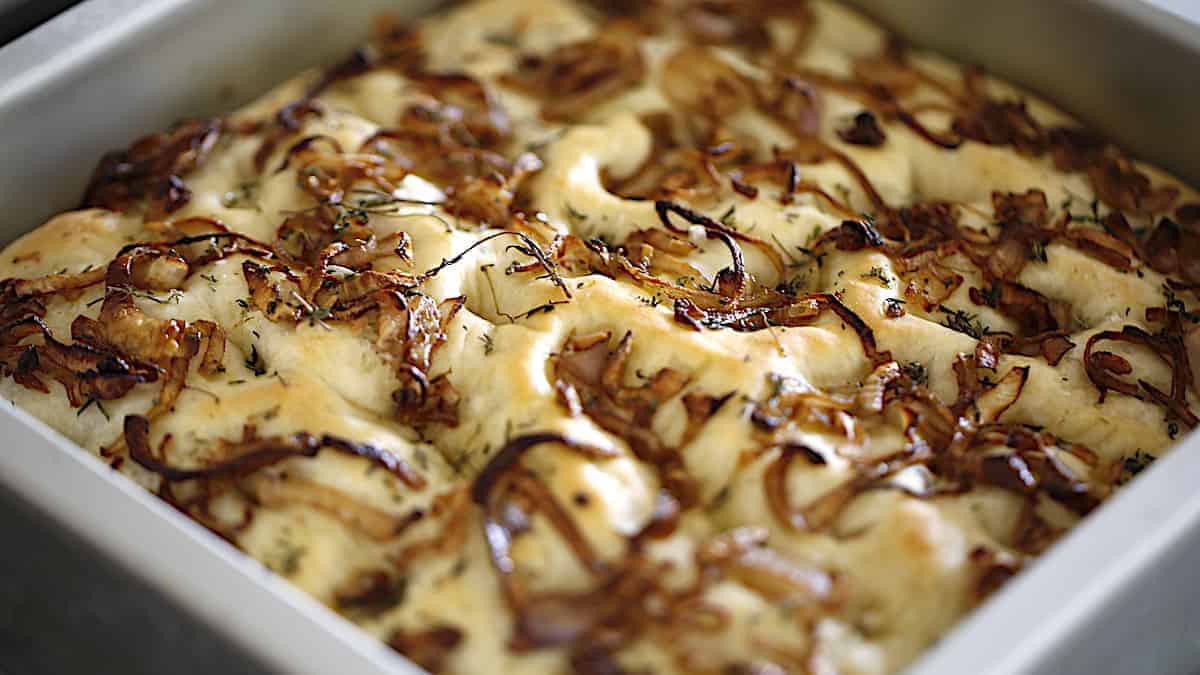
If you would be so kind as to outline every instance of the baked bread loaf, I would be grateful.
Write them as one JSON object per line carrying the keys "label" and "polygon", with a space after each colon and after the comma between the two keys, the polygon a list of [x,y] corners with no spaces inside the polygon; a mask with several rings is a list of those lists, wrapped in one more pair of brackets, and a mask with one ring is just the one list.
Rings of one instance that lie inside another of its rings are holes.
{"label": "baked bread loaf", "polygon": [[1200,200],[1192,189],[1136,160],[1049,105],[981,72],[905,46],[862,17],[834,3],[660,1],[595,5],[559,0],[474,0],[415,23],[380,18],[372,43],[332,69],[298,76],[247,107],[216,119],[186,121],[102,158],[82,204],[7,246],[0,260],[2,394],[430,671],[460,673],[892,673],[904,666],[1194,424]]}

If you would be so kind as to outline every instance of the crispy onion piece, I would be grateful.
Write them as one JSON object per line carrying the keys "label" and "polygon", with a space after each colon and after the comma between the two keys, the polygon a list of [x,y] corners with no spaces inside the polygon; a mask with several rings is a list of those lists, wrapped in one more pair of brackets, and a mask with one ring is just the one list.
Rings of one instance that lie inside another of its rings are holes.
{"label": "crispy onion piece", "polygon": [[989,97],[983,71],[974,67],[964,68],[963,81],[966,95],[963,108],[953,124],[954,131],[965,138],[991,145],[1011,145],[1023,154],[1038,155],[1044,152],[1047,146],[1047,133],[1028,111],[1025,101],[997,101]]}
{"label": "crispy onion piece", "polygon": [[740,527],[720,534],[705,542],[696,553],[697,561],[703,565],[720,568],[726,577],[741,583],[772,602],[787,602],[797,607],[814,606],[831,607],[841,599],[840,589],[836,576],[825,570],[789,559],[766,545],[769,533],[763,528]]}
{"label": "crispy onion piece", "polygon": [[486,243],[498,238],[508,236],[516,237],[520,241],[520,245],[511,245],[505,250],[513,250],[534,259],[552,281],[561,291],[565,299],[569,300],[573,297],[565,282],[558,273],[554,262],[536,241],[521,232],[505,231],[487,235],[479,239],[459,253],[431,268],[425,272],[420,277],[422,281],[432,278],[445,269],[462,261],[470,252]]}
{"label": "crispy onion piece", "polygon": [[440,532],[423,539],[408,543],[398,550],[388,556],[398,570],[403,571],[416,560],[431,556],[449,556],[462,550],[467,532],[467,526],[471,510],[470,486],[464,483],[460,483],[441,493],[434,496],[428,517],[440,519],[442,526]]}
{"label": "crispy onion piece", "polygon": [[[168,250],[185,260],[194,270],[236,254],[241,254],[256,258],[269,260],[275,257],[273,249],[268,245],[239,233],[218,231],[187,236],[164,244],[156,245],[157,248]],[[144,243],[135,246],[146,246]]]}
{"label": "crispy onion piece", "polygon": [[[802,68],[797,70],[798,75],[814,85],[834,90],[844,95],[858,100],[870,109],[878,112],[887,119],[899,121],[927,142],[951,151],[961,145],[963,139],[954,132],[935,132],[924,125],[914,114],[918,111],[904,108],[897,99],[920,81],[937,82],[890,55],[857,60],[855,64],[856,79],[839,78],[814,69]],[[955,106],[946,106],[953,111]]]}
{"label": "crispy onion piece", "polygon": [[[78,407],[90,400],[112,400],[124,397],[135,385],[156,381],[159,372],[151,365],[124,358],[112,352],[82,343],[67,345],[56,340],[42,320],[34,315],[3,326],[0,339],[0,373],[12,376],[17,383],[32,390],[48,393],[50,389],[41,381],[40,374],[49,377],[62,385],[72,407]],[[24,344],[25,340],[36,335],[42,338],[42,345]]]}
{"label": "crispy onion piece", "polygon": [[378,57],[378,62],[406,73],[416,73],[424,70],[425,54],[421,32],[409,21],[401,17],[387,14],[377,14],[372,22],[370,43]]}
{"label": "crispy onion piece", "polygon": [[423,517],[424,513],[419,509],[401,516],[396,515],[356,500],[349,494],[327,485],[295,477],[271,476],[256,474],[248,480],[250,491],[260,504],[268,507],[301,504],[325,512],[352,529],[359,532],[376,541],[388,541],[398,536]]}
{"label": "crispy onion piece", "polygon": [[242,266],[242,270],[250,295],[250,301],[269,321],[294,323],[300,320],[306,308],[296,300],[302,300],[300,278],[286,266],[272,266],[264,265],[252,260],[244,260]]}
{"label": "crispy onion piece", "polygon": [[376,348],[388,359],[395,363],[401,386],[392,394],[397,407],[397,416],[402,420],[414,423],[441,423],[453,426],[458,425],[457,406],[460,396],[443,373],[431,380],[427,377],[435,350],[446,340],[447,327],[465,302],[464,298],[451,298],[439,304],[427,296],[419,294],[405,298],[394,293],[389,296],[393,302],[380,304]]}
{"label": "crispy onion piece", "polygon": [[756,90],[759,105],[772,117],[791,133],[798,136],[812,137],[819,133],[823,103],[818,90],[808,81],[800,76],[788,75],[777,75],[759,85]]}
{"label": "crispy onion piece", "polygon": [[[420,284],[414,276],[396,271],[381,272],[367,269],[341,279],[332,279],[327,275],[321,282],[311,302],[315,307],[327,308],[331,319],[340,320],[352,320],[377,309],[382,305],[392,301],[398,292],[403,293],[411,291]],[[306,284],[311,288],[312,282]]]}
{"label": "crispy onion piece", "polygon": [[1086,228],[1079,228],[1066,231],[1066,238],[1073,246],[1082,252],[1110,266],[1123,271],[1129,271],[1133,269],[1134,250],[1119,239],[1104,232]]}
{"label": "crispy onion piece", "polygon": [[404,577],[397,577],[385,570],[368,568],[357,572],[336,587],[332,593],[332,603],[339,612],[351,613],[355,616],[376,616],[402,603],[407,581]]}
{"label": "crispy onion piece", "polygon": [[731,159],[732,144],[724,144],[708,148],[688,148],[675,145],[672,121],[644,115],[643,122],[654,135],[655,147],[641,167],[634,174],[619,180],[606,179],[605,186],[608,191],[624,198],[647,199],[682,199],[694,203],[715,198],[722,188],[722,168]]}
{"label": "crispy onion piece", "polygon": [[[216,463],[198,468],[182,468],[169,464],[162,456],[162,447],[156,452],[152,450],[149,441],[150,418],[138,415],[129,415],[123,420],[124,439],[132,459],[144,468],[171,482],[218,478],[246,477],[263,468],[277,464],[291,457],[313,457],[323,448],[362,458],[379,465],[397,477],[410,488],[420,490],[426,486],[426,479],[404,460],[387,450],[365,443],[359,443],[328,434],[318,437],[303,431],[289,436],[258,437],[250,428],[240,441],[217,441],[218,455],[224,458]],[[169,443],[170,435],[163,439],[163,446]]]}
{"label": "crispy onion piece", "polygon": [[[1136,326],[1127,325],[1120,331],[1102,331],[1095,334],[1086,343],[1083,358],[1085,370],[1089,378],[1099,391],[1099,402],[1103,403],[1109,390],[1158,404],[1167,411],[1168,416],[1179,420],[1193,429],[1200,421],[1188,405],[1186,391],[1193,385],[1191,365],[1184,340],[1180,335],[1168,332],[1151,334]],[[1112,352],[1094,349],[1102,341],[1117,341],[1147,347],[1169,366],[1172,374],[1170,392],[1164,392],[1145,380],[1138,379],[1136,384],[1123,380],[1120,376],[1132,374],[1133,368],[1128,360]]]}
{"label": "crispy onion piece", "polygon": [[264,136],[253,158],[254,169],[261,174],[266,170],[268,161],[274,154],[281,143],[298,132],[307,117],[322,117],[325,111],[324,107],[310,97],[304,96],[281,108],[274,117],[272,127]]}
{"label": "crispy onion piece", "polygon": [[977,602],[984,600],[1002,586],[1023,568],[1023,559],[1009,552],[982,545],[974,548],[970,553],[968,558],[976,570],[975,590]]}
{"label": "crispy onion piece", "polygon": [[[1086,514],[1097,506],[1102,494],[1075,474],[1058,456],[1057,440],[1048,434],[1025,427],[1010,425],[990,425],[982,428],[974,439],[974,446],[985,451],[971,453],[960,459],[958,466],[951,470],[962,480],[982,483],[1032,497],[1041,492],[1079,514]],[[1008,450],[998,453],[986,450],[988,446],[1004,445]]]}
{"label": "crispy onion piece", "polygon": [[[516,439],[498,453],[475,481],[475,501],[484,507],[483,532],[507,603],[515,615],[515,626],[509,645],[517,651],[558,646],[569,648],[574,663],[596,663],[604,654],[633,639],[639,631],[684,620],[686,608],[692,608],[692,624],[696,623],[694,601],[704,579],[680,593],[673,593],[659,586],[663,566],[650,563],[642,553],[643,540],[665,534],[664,522],[673,522],[679,508],[672,498],[660,496],[659,505],[648,524],[630,539],[625,557],[618,561],[601,560],[565,510],[537,477],[518,465],[521,455],[529,448],[544,442],[563,443],[564,438],[556,434],[536,434]],[[533,592],[517,569],[511,553],[515,540],[532,527],[533,517],[540,514],[555,528],[596,582],[592,587],[578,591]]]}
{"label": "crispy onion piece", "polygon": [[31,279],[11,278],[0,282],[0,298],[6,305],[19,299],[58,294],[69,295],[73,292],[79,291],[104,281],[105,277],[105,269],[101,267],[74,274],[55,274]]}
{"label": "crispy onion piece", "polygon": [[1177,207],[1174,213],[1175,219],[1186,229],[1193,231],[1200,229],[1200,202],[1188,202]]}
{"label": "crispy onion piece", "polygon": [[534,597],[513,573],[515,566],[510,553],[513,539],[530,528],[533,513],[542,513],[569,544],[588,570],[595,574],[604,573],[604,567],[572,520],[545,487],[531,474],[520,467],[524,454],[532,448],[547,444],[555,444],[594,459],[612,458],[616,453],[579,442],[557,433],[546,432],[525,435],[513,439],[494,454],[477,476],[472,486],[472,500],[484,508],[486,514],[483,525],[493,564],[500,576],[506,599],[518,615],[514,644],[525,648],[547,646],[572,641],[589,628],[595,618],[589,611],[569,612],[571,598],[554,595]]}
{"label": "crispy onion piece", "polygon": [[720,396],[715,396],[696,391],[685,394],[681,399],[684,406],[687,418],[687,426],[679,446],[688,446],[699,434],[704,425],[732,398],[735,392],[731,392]]}
{"label": "crispy onion piece", "polygon": [[1122,157],[1106,157],[1098,163],[1089,166],[1087,170],[1088,176],[1099,199],[1109,206],[1119,211],[1143,215],[1152,215],[1168,211],[1173,207],[1179,196],[1179,189],[1172,186],[1154,187],[1146,174],[1136,168],[1132,161]]}
{"label": "crispy onion piece", "polygon": [[429,378],[434,351],[446,340],[447,327],[465,302],[464,298],[451,298],[439,303],[425,295],[411,292],[420,281],[403,273],[360,272],[343,281],[321,280],[311,300],[305,298],[304,291],[313,284],[287,266],[269,266],[247,259],[242,266],[253,305],[270,320],[294,323],[306,318],[314,322],[352,321],[370,314],[375,317],[375,347],[394,366],[401,386],[393,393],[398,418],[409,423],[440,423],[454,426],[458,424],[457,408],[460,396],[445,374]]}
{"label": "crispy onion piece", "polygon": [[675,302],[675,317],[678,322],[694,327],[728,328],[743,332],[762,330],[772,326],[796,327],[811,325],[824,311],[832,312],[856,333],[866,356],[875,365],[891,360],[890,352],[879,350],[873,331],[864,320],[832,294],[818,293],[791,299],[787,304],[773,307],[750,307],[726,310],[703,309],[684,297]]}
{"label": "crispy onion piece", "polygon": [[848,144],[870,147],[880,147],[886,142],[886,135],[880,126],[874,114],[869,111],[864,111],[857,114],[849,125],[838,130],[837,135]]}
{"label": "crispy onion piece", "polygon": [[1166,275],[1179,275],[1187,282],[1193,284],[1200,283],[1200,233],[1191,228],[1184,228],[1169,218],[1163,217],[1150,233],[1142,248],[1143,257],[1152,268]]}
{"label": "crispy onion piece", "polygon": [[881,233],[889,238],[910,242],[923,240],[938,241],[942,239],[957,239],[959,235],[958,221],[959,213],[959,205],[942,201],[916,203],[899,209],[893,217],[878,219],[875,224]]}
{"label": "crispy onion piece", "polygon": [[1075,347],[1075,343],[1071,341],[1068,333],[1064,331],[1052,331],[1025,338],[1011,338],[1002,340],[1002,348],[1005,353],[1029,356],[1042,356],[1050,366],[1056,366],[1066,354]]}
{"label": "crispy onion piece", "polygon": [[455,120],[460,128],[468,133],[460,140],[464,145],[493,148],[509,136],[511,124],[507,113],[489,90],[478,80],[465,73],[423,73],[409,76],[415,84],[438,101],[437,115],[444,120]]}
{"label": "crispy onion piece", "polygon": [[1045,193],[1039,189],[1031,189],[1023,193],[1010,193],[992,192],[992,198],[993,208],[997,219],[1006,229],[1022,225],[1042,226],[1047,223],[1049,218],[1047,201]]}
{"label": "crispy onion piece", "polygon": [[273,247],[284,259],[314,267],[320,264],[330,246],[341,241],[346,234],[352,237],[360,234],[369,238],[369,215],[364,211],[349,211],[343,216],[336,213],[334,207],[323,205],[314,210],[288,215],[276,230]]}
{"label": "crispy onion piece", "polygon": [[83,198],[82,207],[98,207],[116,211],[128,211],[144,198],[149,200],[147,220],[159,220],[183,207],[191,199],[191,193],[180,179],[202,165],[222,133],[224,124],[221,119],[187,121],[169,132],[149,135],[137,140],[125,150],[110,152],[103,157],[94,171]]}
{"label": "crispy onion piece", "polygon": [[465,638],[465,633],[459,628],[446,624],[439,624],[419,631],[394,630],[387,640],[387,645],[432,674],[445,671],[452,654],[461,644]]}
{"label": "crispy onion piece", "polygon": [[203,349],[200,363],[198,369],[202,374],[210,376],[225,372],[223,361],[226,348],[226,337],[222,328],[216,323],[205,320],[199,320],[191,324],[198,336]]}
{"label": "crispy onion piece", "polygon": [[1022,425],[995,423],[996,419],[1017,400],[1028,376],[1028,368],[1013,368],[993,387],[981,381],[978,371],[996,363],[994,347],[977,348],[974,357],[962,355],[956,360],[955,371],[959,381],[959,398],[952,407],[943,406],[924,390],[905,388],[903,380],[891,396],[907,418],[906,434],[909,438],[908,460],[925,464],[944,483],[925,495],[962,492],[978,482],[1032,497],[1042,493],[1079,513],[1086,513],[1100,502],[1104,490],[1078,478],[1058,457],[1057,452],[1068,452],[1093,467],[1098,458],[1084,446],[1067,444],[1045,432]]}
{"label": "crispy onion piece", "polygon": [[1025,101],[996,101],[982,95],[973,98],[962,116],[954,120],[953,130],[964,138],[990,145],[1011,145],[1023,154],[1036,155],[1041,154],[1046,146],[1045,132],[1028,111]]}
{"label": "crispy onion piece", "polygon": [[[512,171],[510,162],[503,156],[490,150],[463,145],[455,139],[457,132],[441,123],[427,129],[428,123],[410,123],[406,127],[380,130],[362,142],[360,151],[384,157],[393,168],[417,174],[441,185],[451,186],[463,181],[495,173],[506,175]],[[408,117],[415,116],[415,111],[409,110]]]}
{"label": "crispy onion piece", "polygon": [[1053,127],[1048,132],[1047,138],[1050,148],[1050,152],[1056,168],[1062,171],[1080,171],[1101,163],[1109,146],[1108,142],[1102,137],[1089,130],[1069,127]]}
{"label": "crispy onion piece", "polygon": [[863,84],[880,92],[886,92],[890,97],[905,96],[912,93],[922,82],[922,75],[920,71],[910,66],[904,58],[902,45],[893,40],[889,40],[878,54],[857,59],[853,64],[854,76]]}
{"label": "crispy onion piece", "polygon": [[1016,321],[1021,335],[1031,336],[1056,331],[1070,322],[1070,307],[1063,302],[1050,299],[1038,292],[1016,283],[993,279],[991,288],[986,292],[974,287],[970,288],[970,297],[973,303],[994,308]]}
{"label": "crispy onion piece", "polygon": [[198,338],[184,321],[173,319],[157,319],[147,316],[134,302],[135,289],[160,291],[178,288],[190,272],[189,264],[176,254],[157,248],[135,246],[119,254],[106,269],[106,288],[98,320],[79,315],[72,324],[72,335],[75,340],[127,354],[170,371],[175,359],[191,360],[198,348]]}
{"label": "crispy onion piece", "polygon": [[[595,240],[584,242],[573,236],[563,237],[557,255],[559,263],[567,272],[583,274],[601,274],[614,278],[625,275],[638,284],[676,301],[687,300],[701,310],[728,310],[732,308],[750,314],[758,310],[782,308],[793,301],[793,297],[784,293],[762,287],[752,275],[739,276],[731,266],[717,274],[711,288],[688,286],[656,276],[655,271],[702,279],[701,273],[684,260],[650,244],[671,242],[670,247],[691,244],[673,234],[661,231],[656,234],[644,236],[638,233],[631,235],[624,246],[611,249],[604,243]],[[699,323],[687,322],[692,328],[700,329]],[[744,290],[738,291],[742,278],[745,282]]]}
{"label": "crispy onion piece", "polygon": [[749,105],[753,98],[753,92],[745,78],[731,66],[706,47],[686,44],[673,52],[663,63],[660,82],[664,94],[668,100],[678,107],[689,112],[715,121],[730,117]]}
{"label": "crispy onion piece", "polygon": [[609,449],[596,447],[553,432],[541,432],[541,434],[528,434],[514,438],[497,451],[475,477],[470,493],[475,504],[485,504],[497,480],[517,464],[530,449],[550,443],[558,444],[590,459],[611,459],[618,455]]}
{"label": "crispy onion piece", "polygon": [[531,56],[522,61],[517,72],[504,76],[501,81],[506,85],[543,100],[542,116],[548,120],[563,121],[577,120],[599,105],[615,98],[640,83],[645,78],[645,64],[640,50],[635,23],[616,20],[600,28],[594,38],[563,45],[543,56]]}
{"label": "crispy onion piece", "polygon": [[[1104,495],[1103,489],[1079,478],[1058,456],[1058,452],[1067,451],[1094,465],[1096,456],[1083,446],[1063,446],[1062,442],[1049,434],[1026,426],[1007,424],[987,424],[977,427],[969,419],[965,427],[960,420],[958,426],[931,433],[921,431],[919,427],[912,430],[913,436],[930,441],[930,448],[939,448],[928,465],[939,478],[950,483],[935,490],[932,494],[961,492],[976,484],[988,485],[1029,497],[1043,494],[1080,514],[1086,514],[1098,504]],[[1014,396],[1011,389],[999,395],[1001,404]],[[1013,375],[1018,369],[1009,372],[1014,384],[1024,380],[1024,375]],[[985,403],[986,407],[995,412],[995,406]]]}
{"label": "crispy onion piece", "polygon": [[[335,157],[343,153],[343,147],[337,139],[331,136],[320,134],[304,137],[292,144],[285,153],[274,173],[281,173],[289,168],[292,163],[293,158],[297,159],[297,164],[306,165],[308,160]],[[320,193],[326,196],[332,193],[338,184],[336,171],[338,167],[333,167],[333,175],[321,171],[319,164],[313,171],[300,171],[297,177],[297,186],[317,198]],[[328,146],[328,151],[322,151],[318,144]]]}
{"label": "crispy onion piece", "polygon": [[[384,158],[368,154],[342,154],[339,148],[329,152],[319,150],[314,146],[308,146],[296,153],[294,145],[278,171],[284,170],[290,158],[294,155],[299,165],[296,174],[297,186],[320,203],[340,204],[354,187],[365,182],[382,192],[390,194],[396,189],[396,185],[406,172],[401,168],[391,165]],[[301,140],[297,145],[310,141],[313,137]]]}
{"label": "crispy onion piece", "polygon": [[[996,220],[1002,229],[998,238],[994,243],[989,240],[964,242],[962,249],[982,270],[992,277],[1011,282],[1015,281],[1030,259],[1034,257],[1034,247],[1038,245],[1044,246],[1061,233],[1061,226],[1048,227],[1048,207],[1044,191],[1032,189],[1024,193],[992,193],[992,201]],[[955,227],[953,231],[963,235],[966,231]]]}
{"label": "crispy onion piece", "polygon": [[[771,377],[773,391],[770,397],[755,404],[751,413],[751,422],[762,431],[771,432],[781,429],[790,421],[805,426],[814,425],[842,435],[851,440],[856,438],[855,400],[823,393],[790,378]],[[809,460],[816,462],[818,455],[808,455]]]}
{"label": "crispy onion piece", "polygon": [[778,13],[777,3],[715,0],[685,3],[678,20],[690,38],[702,44],[731,44],[752,49],[763,49],[771,46],[771,39],[762,19],[770,13]]}
{"label": "crispy onion piece", "polygon": [[882,197],[869,177],[852,157],[814,136],[796,135],[797,144],[789,149],[776,152],[776,160],[789,160],[798,164],[814,164],[829,160],[833,160],[842,166],[862,189],[877,214],[882,217],[889,217],[894,211]]}
{"label": "crispy onion piece", "polygon": [[463,181],[447,189],[448,201],[447,210],[454,215],[475,219],[484,224],[500,227],[507,225],[512,217],[512,207],[521,184],[544,166],[536,155],[527,152],[520,155],[514,160],[505,173],[490,173]]}
{"label": "crispy onion piece", "polygon": [[660,229],[637,230],[626,238],[624,245],[626,256],[633,264],[640,268],[679,274],[696,274],[698,270],[680,259],[697,250],[698,246],[689,240]]}
{"label": "crispy onion piece", "polygon": [[629,356],[632,350],[633,334],[627,331],[613,351],[609,350],[611,332],[571,338],[554,361],[554,370],[560,402],[572,412],[585,414],[605,430],[625,440],[637,458],[654,466],[664,487],[685,507],[695,503],[698,497],[696,484],[688,474],[678,449],[665,443],[652,429],[652,419],[662,406],[681,392],[688,382],[686,376],[669,368],[662,368],[641,386],[631,387],[624,384]]}
{"label": "crispy onion piece", "polygon": [[934,250],[902,260],[902,264],[897,266],[901,272],[914,272],[905,287],[904,294],[909,300],[920,302],[925,311],[930,312],[944,303],[964,281],[964,277],[946,266],[940,263],[941,252]]}
{"label": "crispy onion piece", "polygon": [[789,469],[797,456],[805,458],[809,464],[824,465],[825,459],[807,446],[788,444],[781,447],[778,455],[763,473],[764,491],[769,508],[778,521],[788,527],[798,531],[821,531],[829,527],[851,501],[870,485],[891,471],[876,469],[863,473],[831,490],[800,508],[793,507],[788,496],[787,479]]}
{"label": "crispy onion piece", "polygon": [[873,222],[868,219],[849,219],[843,221],[840,225],[818,239],[818,244],[831,240],[839,251],[856,251],[868,248],[879,248],[884,246],[885,241]]}
{"label": "crispy onion piece", "polygon": [[279,109],[274,117],[274,125],[265,136],[254,156],[254,167],[261,173],[264,169],[268,160],[282,141],[299,131],[304,119],[310,116],[320,116],[324,114],[324,107],[315,99],[331,86],[340,81],[353,78],[370,71],[375,64],[364,49],[358,49],[344,60],[323,72],[304,92],[300,97]]}
{"label": "crispy onion piece", "polygon": [[779,274],[783,276],[786,266],[781,255],[773,246],[766,242],[734,230],[706,216],[678,204],[665,200],[655,201],[656,212],[664,227],[674,233],[688,236],[688,231],[675,225],[672,220],[672,214],[691,224],[703,227],[707,238],[720,240],[730,251],[733,262],[732,269],[740,283],[744,283],[746,274],[741,253],[734,241],[739,241],[753,245],[765,255]]}
{"label": "crispy onion piece", "polygon": [[975,406],[976,422],[983,424],[994,422],[1008,409],[1016,402],[1028,378],[1029,372],[1029,366],[1013,368],[992,387],[985,391],[975,399]]}

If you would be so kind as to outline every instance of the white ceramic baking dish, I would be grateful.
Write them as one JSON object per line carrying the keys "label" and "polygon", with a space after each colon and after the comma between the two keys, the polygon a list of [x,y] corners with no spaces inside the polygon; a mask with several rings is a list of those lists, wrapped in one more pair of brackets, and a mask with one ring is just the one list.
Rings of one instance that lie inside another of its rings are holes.
{"label": "white ceramic baking dish", "polygon": [[[0,241],[8,241],[76,202],[95,160],[102,152],[187,115],[212,113],[233,107],[303,67],[335,61],[363,38],[370,16],[383,9],[417,14],[435,3],[431,0],[236,2],[232,0],[89,0],[0,50]],[[1180,673],[1200,667],[1200,584],[1193,583],[1200,556],[1200,440],[1192,434],[948,635],[909,671],[915,675],[1050,673]],[[291,673],[395,674],[420,672],[351,625],[123,478],[22,411],[0,402],[0,484],[98,549],[272,668]],[[1049,96],[1141,155],[1200,184],[1200,87],[1200,28],[1133,0],[1009,0],[998,2],[860,0],[856,2],[914,41],[976,63]]]}

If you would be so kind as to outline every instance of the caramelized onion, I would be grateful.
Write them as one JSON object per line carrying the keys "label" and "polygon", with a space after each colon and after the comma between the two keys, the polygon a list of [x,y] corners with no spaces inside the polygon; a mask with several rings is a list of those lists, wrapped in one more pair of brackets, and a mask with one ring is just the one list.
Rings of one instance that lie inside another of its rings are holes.
{"label": "caramelized onion", "polygon": [[[4,326],[0,340],[0,372],[12,376],[17,383],[27,388],[45,393],[49,391],[38,375],[45,375],[59,382],[63,386],[71,407],[79,407],[89,400],[113,400],[122,397],[138,384],[152,382],[158,378],[158,370],[147,364],[124,358],[110,351],[84,344],[66,345],[55,339],[46,325],[37,316],[30,316]],[[28,337],[40,336],[44,344],[38,346],[22,344]]]}
{"label": "caramelized onion", "polygon": [[696,553],[699,562],[721,568],[725,575],[743,584],[772,602],[788,602],[796,606],[817,604],[830,605],[837,597],[836,578],[827,571],[791,560],[765,545],[768,535],[765,529],[742,527],[722,533],[706,542]]}
{"label": "caramelized onion", "polygon": [[664,96],[676,106],[691,113],[716,120],[732,116],[751,102],[753,94],[747,82],[735,69],[706,47],[686,45],[673,52],[662,65],[661,84]]}
{"label": "caramelized onion", "polygon": [[1003,348],[1006,353],[1030,356],[1042,356],[1050,366],[1055,366],[1075,345],[1065,331],[1052,331],[1025,338],[1010,339],[1003,341]]}
{"label": "caramelized onion", "polygon": [[462,630],[446,624],[439,624],[430,628],[414,632],[409,632],[402,629],[395,630],[387,640],[387,645],[429,672],[436,673],[444,672],[449,658],[462,642],[465,636]]}
{"label": "caramelized onion", "polygon": [[302,504],[329,514],[350,528],[362,533],[375,541],[386,541],[400,535],[410,526],[422,518],[424,512],[417,510],[403,516],[398,516],[356,500],[349,494],[324,484],[293,477],[270,477],[259,474],[251,481],[253,496],[264,506],[284,506],[292,504]]}
{"label": "caramelized onion", "polygon": [[437,116],[444,120],[453,119],[468,136],[457,139],[464,145],[483,147],[492,147],[501,143],[510,133],[510,121],[507,113],[493,95],[480,81],[465,73],[423,73],[409,76],[416,85],[436,99],[438,103]]}
{"label": "caramelized onion", "polygon": [[160,216],[174,212],[186,204],[192,196],[180,179],[204,163],[223,130],[223,123],[220,119],[184,122],[169,132],[149,135],[137,140],[125,150],[110,152],[103,157],[93,173],[82,202],[82,207],[98,207],[118,211],[126,211],[134,207],[140,199],[150,198],[148,220],[161,220]]}
{"label": "caramelized onion", "polygon": [[1134,251],[1122,241],[1110,235],[1100,231],[1083,228],[1069,230],[1066,234],[1068,240],[1080,251],[1110,266],[1123,271],[1131,271]]}
{"label": "caramelized onion", "polygon": [[639,388],[624,385],[628,359],[632,349],[632,333],[626,333],[614,351],[609,351],[610,333],[596,336],[586,336],[569,341],[554,362],[554,371],[559,383],[560,400],[581,402],[580,410],[602,428],[624,439],[638,458],[656,467],[663,485],[685,508],[695,503],[698,496],[694,480],[688,476],[678,449],[667,444],[652,430],[651,421],[661,406],[680,392],[688,381],[682,374],[667,368],[661,369]]}
{"label": "caramelized onion", "polygon": [[542,116],[550,120],[576,120],[593,108],[620,95],[640,82],[645,77],[645,66],[633,25],[618,20],[602,27],[594,38],[560,46],[545,56],[532,57],[521,63],[519,71],[502,79],[504,83],[543,99]]}
{"label": "caramelized onion", "polygon": [[330,449],[346,454],[361,457],[381,465],[414,489],[422,489],[426,480],[402,459],[388,451],[365,443],[358,443],[330,435],[317,437],[305,432],[299,432],[289,436],[258,437],[252,434],[237,442],[219,441],[217,446],[224,459],[215,464],[194,468],[182,468],[171,465],[149,446],[149,418],[138,415],[128,415],[124,421],[124,439],[132,459],[144,468],[172,482],[225,477],[243,477],[292,457],[313,457],[322,449]]}
{"label": "caramelized onion", "polygon": [[886,140],[886,136],[874,115],[869,111],[864,111],[857,114],[850,125],[837,131],[839,138],[850,144],[871,147],[880,147]]}
{"label": "caramelized onion", "polygon": [[545,433],[527,434],[508,441],[503,447],[496,451],[477,475],[472,485],[472,498],[478,504],[485,504],[497,480],[518,463],[529,449],[544,444],[557,444],[594,459],[610,458],[616,455],[612,451],[576,441],[559,433]]}
{"label": "caramelized onion", "polygon": [[[1187,351],[1182,336],[1168,332],[1151,334],[1136,326],[1127,325],[1120,331],[1102,331],[1093,335],[1086,344],[1083,358],[1086,374],[1100,392],[1099,402],[1103,402],[1110,390],[1144,400],[1148,399],[1167,410],[1169,416],[1177,419],[1193,429],[1200,421],[1190,409],[1185,393],[1192,385],[1192,374]],[[1114,353],[1106,351],[1095,351],[1095,346],[1102,341],[1118,341],[1147,347],[1169,366],[1172,374],[1169,394],[1165,393],[1144,380],[1139,379],[1136,384],[1128,382],[1119,377],[1133,373],[1133,367],[1126,359]]]}
{"label": "caramelized onion", "polygon": [[806,505],[797,509],[792,506],[788,497],[787,479],[789,469],[796,456],[804,456],[812,465],[813,451],[805,446],[785,445],[780,448],[779,456],[764,471],[763,482],[766,499],[772,513],[779,522],[797,531],[820,531],[826,529],[851,501],[868,485],[883,476],[873,472],[855,478],[834,488]]}
{"label": "caramelized onion", "polygon": [[5,303],[11,303],[17,298],[27,298],[33,296],[39,296],[78,291],[104,281],[105,275],[105,269],[101,267],[74,274],[56,274],[30,279],[13,278],[0,282],[0,298],[5,298]]}
{"label": "caramelized onion", "polygon": [[1163,217],[1150,233],[1144,244],[1143,250],[1145,260],[1153,269],[1167,275],[1178,274],[1188,283],[1200,283],[1200,235],[1181,227],[1171,219]]}
{"label": "caramelized onion", "polygon": [[977,422],[985,424],[996,421],[1003,413],[1014,404],[1021,393],[1029,375],[1029,366],[1013,368],[992,387],[983,392],[975,401],[976,415]]}
{"label": "caramelized onion", "polygon": [[1173,186],[1153,187],[1147,175],[1136,168],[1130,160],[1122,158],[1106,158],[1088,167],[1088,176],[1099,199],[1114,209],[1140,215],[1152,215],[1168,211],[1175,203],[1179,195],[1179,190]]}

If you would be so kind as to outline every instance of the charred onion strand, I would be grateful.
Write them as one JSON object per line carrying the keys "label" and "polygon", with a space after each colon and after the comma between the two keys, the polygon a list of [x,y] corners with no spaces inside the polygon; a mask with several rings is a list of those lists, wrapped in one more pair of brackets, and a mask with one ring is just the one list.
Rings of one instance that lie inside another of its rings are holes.
{"label": "charred onion strand", "polygon": [[369,444],[359,443],[328,434],[318,437],[302,431],[287,437],[278,436],[247,439],[239,442],[221,442],[223,453],[230,457],[209,466],[194,468],[182,468],[171,465],[151,450],[149,439],[150,420],[140,415],[128,415],[124,421],[123,428],[125,441],[132,459],[144,468],[172,482],[225,477],[243,477],[292,457],[314,457],[321,449],[330,449],[348,455],[361,457],[381,466],[397,477],[409,487],[418,490],[425,488],[426,480],[404,460],[388,451]]}

